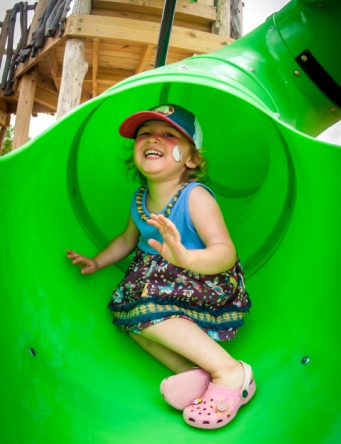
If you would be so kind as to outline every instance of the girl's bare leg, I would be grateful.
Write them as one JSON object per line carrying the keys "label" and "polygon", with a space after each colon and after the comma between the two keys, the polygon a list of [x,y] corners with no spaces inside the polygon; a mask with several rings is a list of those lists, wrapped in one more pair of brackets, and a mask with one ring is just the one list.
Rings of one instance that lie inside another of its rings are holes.
{"label": "girl's bare leg", "polygon": [[133,340],[152,356],[164,365],[169,369],[175,374],[183,372],[193,367],[193,363],[183,356],[164,346],[159,343],[147,338],[141,335],[135,334],[130,336]]}
{"label": "girl's bare leg", "polygon": [[171,350],[177,354],[186,358],[189,362],[193,362],[211,374],[212,382],[217,385],[232,389],[237,389],[242,387],[244,376],[243,368],[240,363],[233,358],[218,344],[194,323],[182,318],[173,318],[148,327],[140,333],[145,338],[155,342]]}

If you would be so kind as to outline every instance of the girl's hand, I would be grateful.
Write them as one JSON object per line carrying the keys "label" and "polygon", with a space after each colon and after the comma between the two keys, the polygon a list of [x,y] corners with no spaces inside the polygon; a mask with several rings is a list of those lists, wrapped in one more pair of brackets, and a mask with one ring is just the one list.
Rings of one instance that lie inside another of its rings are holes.
{"label": "girl's hand", "polygon": [[67,256],[69,259],[73,259],[71,263],[76,265],[81,269],[81,273],[84,274],[92,274],[98,271],[99,267],[98,262],[94,259],[83,256],[71,250],[67,250]]}
{"label": "girl's hand", "polygon": [[147,220],[148,223],[158,229],[163,238],[164,242],[163,244],[153,239],[148,239],[148,244],[157,251],[166,260],[174,265],[186,268],[189,258],[189,252],[183,245],[181,241],[181,236],[174,223],[162,215],[157,215],[151,214],[151,218]]}

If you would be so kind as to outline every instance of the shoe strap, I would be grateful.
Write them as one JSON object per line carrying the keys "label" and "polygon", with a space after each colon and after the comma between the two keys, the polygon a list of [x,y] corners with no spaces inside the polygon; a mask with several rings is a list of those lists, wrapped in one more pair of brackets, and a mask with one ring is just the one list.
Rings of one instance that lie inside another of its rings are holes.
{"label": "shoe strap", "polygon": [[251,378],[252,372],[250,365],[247,364],[242,361],[238,361],[242,364],[244,371],[244,378],[243,385],[241,389],[240,395],[242,399],[244,399],[248,397],[249,390],[249,386],[251,382]]}

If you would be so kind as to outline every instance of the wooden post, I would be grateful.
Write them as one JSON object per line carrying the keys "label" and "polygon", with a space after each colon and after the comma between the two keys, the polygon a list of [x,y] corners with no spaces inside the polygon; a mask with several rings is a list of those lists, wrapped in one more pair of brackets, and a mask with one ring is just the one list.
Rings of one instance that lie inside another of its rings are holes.
{"label": "wooden post", "polygon": [[[66,43],[64,56],[62,77],[57,109],[57,113],[56,118],[57,120],[76,107],[80,104],[82,91],[82,86],[85,75],[88,69],[88,64],[85,59],[85,39],[69,38]],[[72,12],[74,14],[90,14],[92,0],[75,0]]]}
{"label": "wooden post", "polygon": [[2,98],[0,98],[0,126],[9,126],[9,121],[8,106],[6,101]]}
{"label": "wooden post", "polygon": [[12,150],[17,149],[28,141],[29,137],[29,129],[31,116],[33,108],[36,88],[37,78],[37,67],[35,67],[23,76],[20,81],[19,90],[19,97],[16,114],[16,120],[14,130],[14,134],[12,146]]}
{"label": "wooden post", "polygon": [[2,103],[0,100],[0,157],[2,154],[2,150],[3,144],[7,130],[10,125],[10,119],[11,115],[6,113],[7,107],[6,102]]}
{"label": "wooden post", "polygon": [[231,0],[231,26],[230,37],[236,40],[240,38],[242,35],[243,21],[242,16],[242,12],[243,4],[242,0]]}
{"label": "wooden post", "polygon": [[5,138],[6,132],[8,127],[4,126],[1,126],[0,129],[0,156],[2,155],[2,151],[3,143]]}
{"label": "wooden post", "polygon": [[97,85],[98,66],[99,60],[99,39],[95,38],[94,40],[93,38],[93,46],[92,67],[92,98],[97,97],[98,94]]}
{"label": "wooden post", "polygon": [[216,12],[216,20],[212,27],[212,33],[220,35],[230,37],[231,31],[230,20],[231,22],[231,0],[215,0]]}

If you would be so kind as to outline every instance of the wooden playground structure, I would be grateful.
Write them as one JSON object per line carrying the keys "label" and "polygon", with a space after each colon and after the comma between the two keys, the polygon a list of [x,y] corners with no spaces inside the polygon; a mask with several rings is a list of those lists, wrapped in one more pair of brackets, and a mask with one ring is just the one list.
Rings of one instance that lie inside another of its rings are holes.
{"label": "wooden playground structure", "polygon": [[[57,119],[80,104],[100,94],[123,79],[154,68],[162,23],[165,0],[74,0],[72,5],[71,0],[40,0],[33,5],[21,2],[8,11],[1,25],[0,50],[0,66],[5,54],[6,60],[0,86],[0,151],[12,114],[16,115],[13,143],[13,150],[28,142],[31,116],[39,113],[56,114]],[[242,0],[212,0],[177,0],[171,30],[166,64],[178,62],[194,55],[214,52],[241,36]],[[13,48],[14,28],[19,15],[21,37],[17,47]],[[27,26],[27,14],[28,10],[34,10],[31,26]]]}

